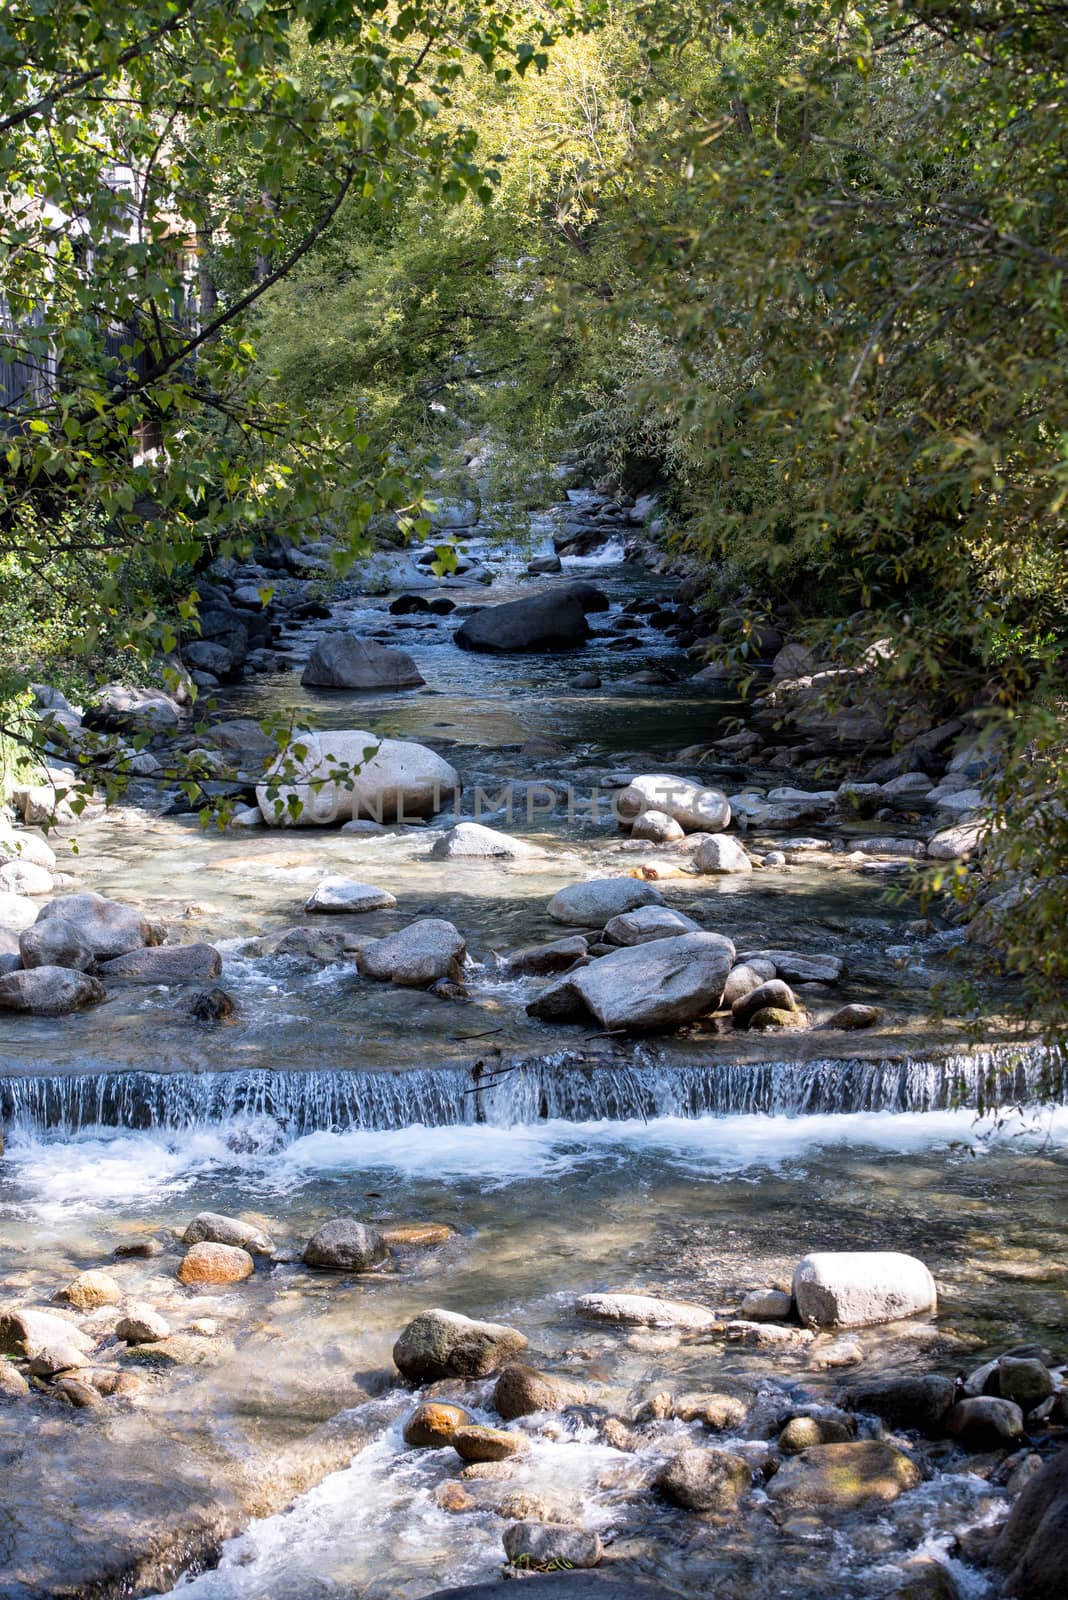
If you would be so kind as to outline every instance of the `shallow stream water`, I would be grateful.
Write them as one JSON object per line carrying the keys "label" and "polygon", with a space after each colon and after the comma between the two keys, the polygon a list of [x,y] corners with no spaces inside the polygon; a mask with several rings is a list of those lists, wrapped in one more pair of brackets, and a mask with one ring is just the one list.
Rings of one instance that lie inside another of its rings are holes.
{"label": "shallow stream water", "polygon": [[[975,1113],[995,1081],[1008,1102],[1064,1097],[1061,1062],[1011,1050],[968,1056],[969,1036],[938,992],[957,978],[952,931],[910,929],[918,909],[880,875],[802,867],[738,879],[670,878],[658,884],[666,901],[746,947],[841,954],[850,975],[836,990],[804,992],[817,1020],[846,999],[875,1000],[886,1013],[877,1037],[819,1033],[741,1041],[700,1029],[638,1046],[525,1017],[538,981],[506,979],[495,955],[560,934],[543,907],[564,883],[628,871],[635,859],[609,815],[587,810],[593,790],[723,733],[739,707],[707,685],[620,686],[644,665],[691,666],[649,628],[622,638],[597,614],[595,641],[578,655],[514,659],[462,654],[450,641],[456,619],[389,618],[387,597],[346,601],[331,620],[382,632],[413,652],[428,688],[391,697],[313,694],[298,685],[313,628],[292,640],[296,670],[254,678],[222,696],[225,717],[307,708],[327,725],[426,740],[461,769],[468,817],[478,788],[547,780],[572,789],[577,809],[502,822],[547,851],[517,866],[426,859],[439,823],[368,837],[310,830],[221,835],[129,806],[78,830],[74,878],[220,948],[236,1019],[215,1029],[190,1026],[167,989],[116,990],[104,1005],[74,1017],[0,1022],[0,1295],[43,1305],[76,1271],[104,1264],[127,1296],[157,1305],[183,1340],[175,1365],[142,1366],[139,1395],[98,1413],[0,1405],[0,1596],[17,1600],[56,1595],[168,1592],[203,1600],[420,1600],[442,1586],[499,1572],[501,1527],[529,1503],[601,1532],[611,1561],[682,1596],[856,1600],[895,1592],[909,1553],[945,1555],[955,1529],[1003,1516],[1006,1496],[960,1452],[946,1451],[945,1473],[879,1511],[827,1522],[779,1515],[760,1491],[730,1524],[663,1507],[647,1487],[668,1446],[663,1432],[623,1451],[603,1442],[595,1415],[528,1419],[529,1447],[508,1481],[469,1481],[470,1508],[447,1512],[437,1492],[458,1470],[452,1452],[405,1451],[399,1429],[413,1396],[389,1383],[391,1344],[409,1316],[431,1304],[515,1325],[530,1337],[530,1358],[593,1385],[598,1409],[625,1417],[657,1391],[729,1390],[759,1401],[745,1437],[714,1438],[761,1464],[776,1417],[830,1399],[843,1373],[821,1362],[830,1337],[799,1353],[767,1352],[715,1337],[607,1328],[577,1318],[574,1297],[592,1289],[641,1289],[699,1300],[730,1315],[747,1289],[785,1280],[808,1249],[899,1249],[922,1257],[940,1282],[939,1318],[862,1332],[850,1373],[970,1368],[991,1352],[1032,1339],[1057,1347],[1068,1280],[1068,1112],[1030,1107],[998,1128]],[[448,1001],[359,979],[351,962],[324,967],[269,953],[321,877],[336,872],[389,888],[399,907],[359,918],[359,936],[383,934],[421,914],[453,919],[469,940],[468,1000]],[[248,1282],[226,1290],[184,1289],[174,1278],[183,1226],[202,1209],[260,1219],[279,1249]],[[382,1272],[355,1279],[308,1271],[302,1245],[320,1221],[341,1213],[382,1224],[433,1220],[454,1230],[445,1245],[399,1252]],[[570,567],[621,601],[663,585],[614,559]],[[455,598],[494,601],[522,591],[516,559],[492,553],[503,574],[495,588]],[[151,1235],[165,1248],[154,1260],[112,1260],[115,1247]],[[110,1307],[92,1316],[104,1360],[120,1360]],[[491,1384],[454,1392],[489,1421]],[[955,1564],[965,1595],[986,1596],[986,1579]],[[704,764],[703,776],[731,790],[745,774]],[[574,691],[574,674],[596,668],[603,691]]]}

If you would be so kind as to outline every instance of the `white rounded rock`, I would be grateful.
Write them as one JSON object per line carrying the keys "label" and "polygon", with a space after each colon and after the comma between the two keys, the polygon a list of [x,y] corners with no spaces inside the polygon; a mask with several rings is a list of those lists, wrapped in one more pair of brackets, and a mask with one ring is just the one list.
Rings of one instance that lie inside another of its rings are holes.
{"label": "white rounded rock", "polygon": [[619,793],[615,802],[620,817],[629,820],[651,810],[657,810],[674,819],[684,830],[717,833],[728,826],[731,818],[731,808],[726,796],[718,789],[706,787],[672,774],[653,774],[634,777],[628,786]]}
{"label": "white rounded rock", "polygon": [[916,1258],[897,1252],[816,1252],[803,1257],[794,1272],[793,1291],[800,1319],[810,1327],[847,1328],[870,1326],[932,1312],[937,1309],[937,1289],[930,1270]]}

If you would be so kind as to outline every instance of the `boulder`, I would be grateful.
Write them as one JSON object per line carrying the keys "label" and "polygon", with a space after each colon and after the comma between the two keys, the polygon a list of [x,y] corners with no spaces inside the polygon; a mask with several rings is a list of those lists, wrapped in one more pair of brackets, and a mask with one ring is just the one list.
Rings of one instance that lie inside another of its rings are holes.
{"label": "boulder", "polygon": [[162,690],[137,688],[121,684],[111,684],[103,686],[97,696],[96,704],[85,714],[84,722],[89,728],[109,731],[160,732],[173,731],[181,721],[182,709],[177,700]]}
{"label": "boulder", "polygon": [[556,586],[536,595],[500,605],[482,607],[464,620],[453,636],[455,643],[464,650],[500,653],[573,649],[585,643],[590,633],[583,600],[569,589]]}
{"label": "boulder", "polygon": [[734,1510],[751,1485],[751,1469],[743,1458],[730,1452],[716,1449],[684,1448],[665,1463],[654,1478],[654,1489],[673,1504],[688,1510],[726,1512]]}
{"label": "boulder", "polygon": [[513,1523],[504,1530],[503,1545],[508,1562],[535,1569],[567,1570],[588,1569],[598,1566],[603,1557],[603,1545],[597,1533],[574,1526],[556,1523],[525,1520]]}
{"label": "boulder", "polygon": [[203,1242],[221,1244],[241,1249],[253,1255],[271,1256],[274,1252],[274,1242],[257,1226],[237,1218],[204,1210],[197,1214],[186,1228],[181,1241],[188,1248]]}
{"label": "boulder", "polygon": [[100,972],[103,979],[127,983],[170,985],[211,982],[222,973],[222,959],[218,950],[205,943],[186,945],[162,946],[137,950],[101,963]]}
{"label": "boulder", "polygon": [[893,1429],[916,1430],[930,1437],[939,1437],[945,1430],[946,1420],[954,1403],[956,1387],[952,1379],[937,1374],[893,1376],[869,1379],[850,1385],[842,1400],[849,1410],[876,1416]]}
{"label": "boulder", "polygon": [[210,1285],[225,1285],[242,1281],[251,1276],[255,1269],[253,1258],[245,1249],[217,1243],[203,1242],[191,1246],[178,1268],[179,1281],[189,1286]]}
{"label": "boulder", "polygon": [[700,831],[715,835],[727,827],[731,818],[731,807],[726,797],[720,790],[706,787],[672,774],[653,774],[634,777],[626,788],[619,792],[615,800],[618,815],[624,820],[630,820],[649,810],[656,810],[669,816],[687,832]]}
{"label": "boulder", "polygon": [[29,970],[15,971],[0,977],[0,1010],[11,1010],[49,1016],[66,1015],[80,1009],[103,1002],[107,996],[103,984],[86,973],[56,966],[41,966]]}
{"label": "boulder", "polygon": [[394,1346],[392,1359],[405,1378],[421,1383],[456,1377],[482,1377],[499,1369],[527,1346],[527,1338],[515,1329],[502,1325],[474,1320],[455,1312],[435,1308],[421,1312],[404,1328]]}
{"label": "boulder", "polygon": [[1062,1600],[1065,1584],[1065,1564],[1068,1547],[1068,1448],[1064,1448],[1050,1458],[1022,1490],[992,1547],[991,1563],[1006,1575],[1002,1593],[1016,1600]]}
{"label": "boulder", "polygon": [[332,730],[303,735],[292,751],[292,772],[288,772],[285,754],[274,762],[255,792],[265,822],[277,826],[309,826],[339,823],[363,817],[378,822],[431,817],[448,805],[460,791],[460,777],[454,768],[429,748],[414,742],[379,738],[363,730]]}
{"label": "boulder", "polygon": [[474,822],[461,822],[446,831],[434,844],[430,853],[432,859],[441,860],[469,858],[510,860],[536,858],[544,855],[544,851],[533,845]]}
{"label": "boulder", "polygon": [[474,1424],[475,1418],[461,1406],[442,1402],[423,1402],[409,1414],[403,1426],[402,1434],[406,1443],[415,1448],[442,1448],[451,1444],[457,1428]]}
{"label": "boulder", "polygon": [[562,562],[558,555],[534,557],[529,561],[526,569],[528,574],[533,576],[554,575],[561,573],[562,569]]}
{"label": "boulder", "polygon": [[723,1008],[728,1009],[775,976],[775,967],[770,963],[755,962],[735,964],[728,976],[721,1002]]}
{"label": "boulder", "polygon": [[935,1281],[926,1266],[916,1258],[897,1252],[819,1252],[805,1256],[794,1271],[793,1292],[801,1320],[812,1327],[845,1328],[869,1326],[935,1311],[938,1302]]}
{"label": "boulder", "polygon": [[647,905],[611,918],[604,928],[603,936],[605,941],[622,946],[630,946],[702,930],[699,924],[689,917],[665,906]]}
{"label": "boulder", "polygon": [[588,1392],[584,1386],[566,1378],[544,1373],[534,1368],[518,1363],[511,1363],[502,1370],[494,1387],[493,1404],[498,1414],[507,1420],[542,1411],[558,1411],[572,1405],[583,1405],[588,1399]]}
{"label": "boulder", "polygon": [[454,1430],[451,1441],[452,1446],[464,1461],[479,1463],[504,1461],[520,1453],[526,1447],[526,1440],[523,1435],[477,1424],[466,1424]]}
{"label": "boulder", "polygon": [[743,1028],[748,1027],[760,1011],[766,1008],[773,1008],[788,1012],[794,1011],[798,1003],[788,985],[780,979],[775,978],[762,983],[735,1001],[732,1007],[732,1020],[735,1026]]}
{"label": "boulder", "polygon": [[540,1021],[554,1023],[587,1022],[591,1016],[585,1002],[573,984],[573,973],[569,972],[551,984],[526,1006],[526,1015]]}
{"label": "boulder", "polygon": [[631,831],[632,838],[658,843],[666,843],[675,842],[685,837],[685,831],[680,823],[663,811],[655,809],[650,809],[640,813],[635,819]]}
{"label": "boulder", "polygon": [[771,1499],[792,1510],[823,1512],[846,1511],[873,1504],[890,1504],[903,1493],[918,1486],[922,1480],[921,1470],[904,1452],[884,1441],[862,1440],[807,1447],[786,1461],[772,1479],[767,1491]]}
{"label": "boulder", "polygon": [[117,1304],[122,1298],[122,1291],[119,1285],[112,1277],[100,1270],[90,1269],[79,1274],[57,1294],[56,1298],[63,1301],[84,1312],[91,1311],[110,1304]]}
{"label": "boulder", "polygon": [[[597,1571],[563,1572],[551,1574],[553,1600],[669,1600],[677,1591],[656,1583],[637,1578],[629,1574],[618,1580]],[[501,1586],[498,1578],[489,1581],[452,1587],[434,1592],[426,1600],[500,1600]]]}
{"label": "boulder", "polygon": [[61,919],[39,921],[19,935],[19,950],[22,964],[26,969],[47,966],[53,966],[86,972],[95,970],[96,958],[92,949],[83,941],[74,925]]}
{"label": "boulder", "polygon": [[793,951],[775,949],[739,952],[738,962],[749,963],[761,962],[772,964],[778,977],[789,983],[814,982],[829,984],[837,983],[846,976],[846,964],[841,958],[824,955],[812,956]]}
{"label": "boulder", "polygon": [[305,904],[305,912],[311,914],[355,914],[396,907],[398,901],[392,894],[375,886],[340,876],[332,876],[322,880]]}
{"label": "boulder", "polygon": [[388,981],[397,986],[425,988],[443,978],[459,980],[466,952],[466,941],[452,923],[439,918],[423,918],[405,928],[362,947],[358,956],[358,968],[363,975],[381,981]]}
{"label": "boulder", "polygon": [[8,893],[20,896],[34,897],[50,894],[54,886],[53,875],[49,870],[30,861],[14,860],[0,866],[0,893]]}
{"label": "boulder", "polygon": [[611,953],[570,975],[572,986],[605,1029],[647,1030],[681,1025],[717,1009],[735,955],[733,943],[719,934],[700,932],[658,939]]}
{"label": "boulder", "polygon": [[106,961],[156,943],[153,931],[147,919],[136,907],[128,906],[92,892],[83,892],[58,897],[43,907],[38,920],[43,923],[58,919],[70,925],[82,943],[90,949],[97,961]]}
{"label": "boulder", "polygon": [[785,1455],[797,1454],[810,1447],[847,1442],[852,1439],[853,1433],[846,1423],[835,1418],[799,1416],[789,1420],[779,1436],[778,1445],[780,1452]]}
{"label": "boulder", "polygon": [[963,823],[941,830],[930,837],[925,845],[928,860],[943,861],[968,858],[981,844],[990,831],[989,822]]}
{"label": "boulder", "polygon": [[876,1026],[882,1018],[881,1010],[873,1005],[861,1003],[850,1003],[836,1010],[826,1021],[825,1027],[849,1031],[863,1030]]}
{"label": "boulder", "polygon": [[638,879],[622,877],[597,879],[570,885],[562,889],[549,900],[546,910],[553,921],[581,927],[602,928],[614,917],[644,906],[663,904],[663,897],[655,887]]}
{"label": "boulder", "polygon": [[997,1371],[998,1385],[1001,1397],[1015,1401],[1026,1414],[1055,1392],[1055,1383],[1047,1367],[1038,1358],[1006,1355],[999,1359]]}
{"label": "boulder", "polygon": [[16,1366],[6,1360],[0,1360],[0,1401],[24,1398],[31,1394],[31,1387],[29,1383]]}
{"label": "boulder", "polygon": [[309,1267],[348,1272],[367,1272],[388,1258],[389,1250],[381,1234],[375,1229],[351,1218],[338,1218],[329,1221],[319,1227],[306,1245],[302,1260]]}
{"label": "boulder", "polygon": [[124,1315],[118,1322],[115,1329],[116,1336],[127,1344],[136,1345],[155,1343],[170,1337],[171,1329],[165,1318],[151,1306],[143,1303],[135,1303],[130,1305]]}
{"label": "boulder", "polygon": [[620,1293],[591,1293],[577,1297],[576,1308],[578,1315],[595,1320],[643,1326],[700,1330],[708,1330],[721,1326],[714,1312],[702,1305],[655,1296],[624,1292]]}
{"label": "boulder", "polygon": [[587,955],[587,939],[581,935],[573,935],[552,942],[518,951],[507,957],[506,965],[509,975],[546,975],[564,972]]}
{"label": "boulder", "polygon": [[31,898],[0,890],[0,928],[19,933],[35,924],[39,915],[39,907]]}
{"label": "boulder", "polygon": [[750,873],[753,869],[751,860],[739,841],[730,835],[719,833],[714,833],[703,839],[691,858],[696,868],[702,873],[713,874]]}
{"label": "boulder", "polygon": [[739,1318],[757,1321],[783,1321],[791,1316],[793,1308],[792,1295],[770,1287],[752,1291],[745,1295],[739,1308]]}
{"label": "boulder", "polygon": [[945,1424],[947,1433],[969,1449],[981,1451],[1014,1447],[1024,1434],[1024,1419],[1022,1410],[1014,1401],[992,1396],[982,1396],[959,1400],[949,1412]]}
{"label": "boulder", "polygon": [[406,651],[389,648],[374,639],[361,639],[351,634],[333,633],[319,640],[313,649],[301,678],[301,686],[338,689],[391,690],[422,686],[425,681],[410,655]]}
{"label": "boulder", "polygon": [[17,1358],[31,1359],[44,1349],[64,1344],[72,1347],[84,1356],[93,1349],[93,1340],[83,1333],[74,1323],[52,1312],[35,1308],[18,1307],[0,1311],[0,1356],[13,1356]]}
{"label": "boulder", "polygon": [[30,831],[11,829],[0,823],[0,866],[15,862],[30,863],[41,867],[53,873],[57,865],[56,855],[45,839]]}

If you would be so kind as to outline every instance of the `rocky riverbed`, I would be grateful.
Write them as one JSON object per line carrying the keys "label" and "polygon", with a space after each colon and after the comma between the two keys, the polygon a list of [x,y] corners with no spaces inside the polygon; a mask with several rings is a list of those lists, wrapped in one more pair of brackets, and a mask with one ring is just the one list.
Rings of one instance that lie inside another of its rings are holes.
{"label": "rocky riverbed", "polygon": [[[814,663],[772,629],[760,641],[766,690],[743,728],[730,679],[701,669],[707,624],[661,575],[622,556],[653,509],[577,497],[520,558],[472,534],[455,576],[435,577],[433,555],[380,558],[324,604],[319,553],[265,552],[261,567],[221,567],[204,586],[206,626],[168,690],[108,690],[83,714],[41,688],[57,764],[23,786],[0,840],[1,1325],[8,1353],[0,1402],[2,1595],[183,1593],[419,1597],[500,1572],[596,1566],[682,1594],[990,1596],[1030,1558],[1020,1547],[990,1567],[986,1539],[1063,1436],[1064,1143],[1061,1060],[1013,1041],[999,1014],[1012,989],[975,978],[953,920],[908,895],[917,862],[965,859],[983,844],[978,782],[987,759],[963,724],[925,729],[891,758],[856,678],[840,747],[809,718]],[[807,1326],[796,1268],[807,1252],[904,1251],[937,1280],[937,1299],[898,1300],[870,1326]],[[393,1349],[408,1322],[436,1306],[517,1331],[491,1369],[418,1371]],[[39,830],[82,741],[104,741],[133,778],[123,803]],[[418,1402],[463,1408],[458,1442],[411,1443]],[[947,1401],[935,1420],[875,1394],[887,1377]],[[183,794],[173,777],[176,752],[197,752],[202,794]],[[229,801],[230,824],[205,832],[194,812],[204,795]],[[1003,1127],[973,1116],[992,1096],[1029,1105]],[[287,761],[276,753],[283,728],[315,721]],[[194,727],[181,672],[214,704]],[[963,1396],[990,1424],[950,1425]],[[1047,1385],[1026,1407],[1012,1383]]]}

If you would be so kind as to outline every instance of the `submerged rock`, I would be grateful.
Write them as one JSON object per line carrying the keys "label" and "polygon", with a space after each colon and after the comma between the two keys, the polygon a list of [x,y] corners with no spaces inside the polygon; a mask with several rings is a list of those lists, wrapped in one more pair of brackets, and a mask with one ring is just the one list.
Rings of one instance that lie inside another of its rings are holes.
{"label": "submerged rock", "polygon": [[347,1272],[365,1272],[380,1264],[388,1258],[389,1250],[385,1241],[377,1230],[351,1218],[336,1218],[318,1227],[302,1253],[305,1266]]}
{"label": "submerged rock", "polygon": [[122,1291],[118,1283],[105,1272],[95,1269],[90,1269],[78,1275],[57,1294],[56,1298],[64,1301],[81,1311],[89,1311],[111,1304],[117,1304],[122,1298]]}
{"label": "submerged rock", "polygon": [[802,1321],[813,1327],[842,1328],[862,1327],[893,1321],[936,1310],[937,1292],[934,1280],[926,1266],[915,1258],[896,1252],[821,1252],[805,1256],[794,1271],[793,1292]]}
{"label": "submerged rock", "polygon": [[334,633],[319,640],[313,649],[301,678],[301,686],[308,687],[367,690],[382,689],[392,690],[420,686],[426,682],[407,651],[390,648],[373,639],[363,639],[351,634]]}
{"label": "submerged rock", "polygon": [[392,894],[375,886],[344,877],[336,876],[323,879],[306,902],[305,911],[310,914],[355,914],[396,907],[398,901]]}
{"label": "submerged rock", "polygon": [[719,1326],[715,1313],[708,1308],[697,1304],[649,1295],[625,1293],[591,1293],[577,1297],[576,1310],[579,1315],[597,1320],[644,1326],[706,1330]]}
{"label": "submerged rock", "polygon": [[363,975],[381,981],[388,981],[397,986],[425,988],[441,979],[460,980],[467,943],[452,923],[439,918],[424,918],[407,927],[363,947],[358,954],[358,968]]}
{"label": "submerged rock", "polygon": [[273,1255],[274,1243],[261,1229],[240,1219],[208,1211],[204,1211],[197,1214],[187,1227],[182,1237],[183,1244],[188,1247],[205,1242],[222,1244],[242,1249],[253,1255]]}
{"label": "submerged rock", "polygon": [[57,966],[39,966],[28,970],[10,972],[0,978],[0,1009],[4,1009],[50,1016],[65,1015],[86,1007],[102,1003],[107,996],[101,981],[83,972]]}
{"label": "submerged rock", "polygon": [[654,1480],[654,1486],[659,1493],[674,1504],[688,1510],[726,1512],[734,1510],[751,1485],[751,1473],[748,1463],[741,1457],[727,1451],[712,1449],[688,1448],[680,1451],[661,1468]]}
{"label": "submerged rock", "polygon": [[404,1329],[393,1347],[393,1360],[405,1378],[421,1383],[454,1377],[483,1377],[498,1369],[527,1346],[527,1338],[517,1330],[508,1326],[474,1320],[455,1312],[435,1308],[421,1312]]}
{"label": "submerged rock", "polygon": [[569,1525],[536,1521],[518,1521],[506,1528],[503,1537],[503,1546],[509,1562],[534,1568],[585,1569],[596,1567],[603,1559],[603,1546],[597,1533]]}
{"label": "submerged rock", "polygon": [[588,1391],[584,1386],[566,1378],[541,1372],[534,1368],[513,1362],[502,1370],[494,1388],[493,1405],[500,1416],[508,1420],[542,1411],[557,1411],[571,1405],[585,1404],[588,1399]]}
{"label": "submerged rock", "polygon": [[717,1009],[735,955],[733,943],[718,934],[700,932],[660,939],[618,950],[575,972],[569,982],[605,1029],[643,1030],[679,1026]]}
{"label": "submerged rock", "polygon": [[440,860],[472,858],[477,859],[527,859],[543,856],[545,852],[533,845],[474,822],[461,822],[452,827],[435,842],[430,853],[432,859]]}
{"label": "submerged rock", "polygon": [[589,880],[564,887],[551,898],[546,909],[553,921],[581,927],[603,928],[612,918],[645,906],[663,906],[662,894],[651,885],[634,878],[620,877]]}
{"label": "submerged rock", "polygon": [[904,1452],[883,1441],[863,1440],[809,1447],[787,1460],[772,1479],[767,1492],[774,1501],[795,1510],[826,1512],[853,1510],[872,1503],[885,1504],[894,1501],[903,1493],[918,1486],[922,1480],[920,1469]]}

